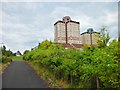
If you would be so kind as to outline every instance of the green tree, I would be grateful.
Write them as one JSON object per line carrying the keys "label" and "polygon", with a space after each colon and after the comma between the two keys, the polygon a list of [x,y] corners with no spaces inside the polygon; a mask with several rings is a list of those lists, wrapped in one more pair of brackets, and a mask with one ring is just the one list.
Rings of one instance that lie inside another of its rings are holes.
{"label": "green tree", "polygon": [[101,48],[105,48],[103,47],[107,46],[108,43],[110,39],[109,33],[107,32],[107,28],[104,26],[101,28],[100,35],[98,42],[98,47]]}
{"label": "green tree", "polygon": [[47,40],[46,40],[41,43],[39,43],[38,48],[42,48],[46,49],[52,45],[52,42]]}
{"label": "green tree", "polygon": [[4,45],[0,48],[3,48],[0,50],[6,51],[6,46]]}
{"label": "green tree", "polygon": [[12,59],[10,57],[14,55],[12,51],[9,49],[10,50],[6,50],[6,46],[3,45],[3,47],[1,47],[2,55],[2,63],[6,63],[7,62],[12,61]]}
{"label": "green tree", "polygon": [[25,50],[23,54],[25,54],[29,52],[29,50]]}

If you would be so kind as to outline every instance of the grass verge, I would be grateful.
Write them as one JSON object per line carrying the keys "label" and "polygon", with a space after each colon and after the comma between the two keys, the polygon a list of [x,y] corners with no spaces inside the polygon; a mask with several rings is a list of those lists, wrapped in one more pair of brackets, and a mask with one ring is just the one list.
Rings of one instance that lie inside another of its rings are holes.
{"label": "grass verge", "polygon": [[39,65],[32,62],[28,62],[28,64],[32,65],[31,66],[36,72],[40,77],[48,83],[49,87],[54,88],[68,88],[69,87],[68,83],[62,80],[57,80],[53,74],[43,67],[39,66]]}
{"label": "grass verge", "polygon": [[23,58],[23,56],[12,56],[12,58],[11,56],[12,60],[15,60],[13,61],[18,60],[22,60]]}
{"label": "grass verge", "polygon": [[0,74],[4,73],[4,72],[10,63],[11,62],[6,62],[8,63],[0,63]]}

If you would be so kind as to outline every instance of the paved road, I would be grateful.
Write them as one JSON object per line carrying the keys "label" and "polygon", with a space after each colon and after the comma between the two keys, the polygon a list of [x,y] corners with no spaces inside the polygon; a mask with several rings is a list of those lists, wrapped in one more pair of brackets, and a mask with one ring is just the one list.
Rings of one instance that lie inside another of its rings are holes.
{"label": "paved road", "polygon": [[13,61],[6,70],[3,74],[2,79],[2,87],[5,88],[48,88],[47,84],[41,79],[40,78],[28,64],[24,61]]}

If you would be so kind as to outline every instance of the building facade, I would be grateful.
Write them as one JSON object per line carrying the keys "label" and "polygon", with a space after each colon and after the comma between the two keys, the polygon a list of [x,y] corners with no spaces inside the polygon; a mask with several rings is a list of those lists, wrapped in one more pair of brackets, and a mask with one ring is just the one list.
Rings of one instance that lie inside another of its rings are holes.
{"label": "building facade", "polygon": [[54,25],[54,43],[64,43],[68,44],[66,43],[71,44],[80,44],[80,31],[79,26],[80,28],[79,23],[80,22],[72,21],[71,18],[68,16],[64,17],[62,18],[64,19],[57,21]]}
{"label": "building facade", "polygon": [[84,45],[89,45],[87,46],[91,45],[96,46],[97,44],[97,42],[99,38],[100,33],[96,32],[93,31],[91,34],[87,31],[87,32],[82,33],[80,36],[81,43]]}
{"label": "building facade", "polygon": [[63,47],[79,48],[83,47],[84,45],[91,46],[89,45],[96,46],[97,44],[97,42],[99,38],[99,34],[101,33],[95,32],[94,32],[92,28],[87,29],[87,32],[85,32],[81,34],[80,33],[80,23],[72,20],[71,19],[69,16],[65,16],[67,17],[63,17],[63,19],[56,22],[55,21],[54,28],[54,43],[57,44],[62,44]]}
{"label": "building facade", "polygon": [[21,56],[22,55],[20,51],[18,51],[14,54],[17,56]]}

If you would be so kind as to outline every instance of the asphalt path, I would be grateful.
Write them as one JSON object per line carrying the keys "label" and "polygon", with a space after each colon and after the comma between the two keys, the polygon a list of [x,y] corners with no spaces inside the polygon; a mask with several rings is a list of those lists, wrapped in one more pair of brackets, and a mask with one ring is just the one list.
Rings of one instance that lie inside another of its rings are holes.
{"label": "asphalt path", "polygon": [[24,61],[13,61],[8,67],[5,71],[2,76],[2,88],[49,88],[45,81],[42,80],[35,72],[29,64],[28,64]]}

